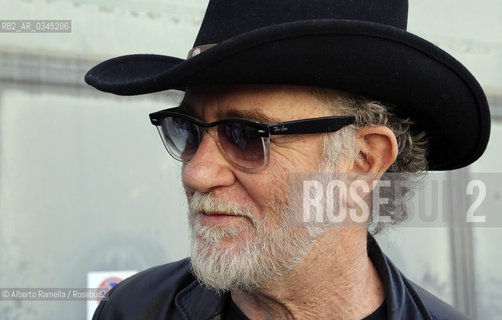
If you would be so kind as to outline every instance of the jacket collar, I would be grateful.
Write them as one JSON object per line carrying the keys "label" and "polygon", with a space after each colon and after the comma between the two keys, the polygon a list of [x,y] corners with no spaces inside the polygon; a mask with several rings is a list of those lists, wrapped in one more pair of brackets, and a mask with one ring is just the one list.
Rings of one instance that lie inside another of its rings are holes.
{"label": "jacket collar", "polygon": [[429,320],[431,317],[420,299],[414,289],[406,278],[382,251],[373,236],[368,233],[367,242],[367,249],[368,255],[375,267],[379,275],[384,288],[387,306],[389,320],[398,320],[405,319],[410,320],[417,319],[424,319]]}
{"label": "jacket collar", "polygon": [[226,301],[229,297],[229,294],[221,294],[214,290],[200,284],[198,280],[195,280],[187,287],[178,293],[175,298],[175,304],[185,320],[206,319],[217,320],[222,318],[222,314]]}

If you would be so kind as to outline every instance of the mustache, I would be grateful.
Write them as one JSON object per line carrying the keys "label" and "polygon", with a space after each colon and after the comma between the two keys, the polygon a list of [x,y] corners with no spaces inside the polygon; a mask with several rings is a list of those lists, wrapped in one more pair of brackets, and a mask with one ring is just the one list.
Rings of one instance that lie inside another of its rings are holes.
{"label": "mustache", "polygon": [[188,205],[191,216],[201,213],[209,214],[213,213],[231,215],[248,217],[252,222],[255,218],[249,210],[243,206],[238,204],[225,202],[226,201],[217,200],[212,193],[205,193],[195,192],[192,197],[188,201]]}

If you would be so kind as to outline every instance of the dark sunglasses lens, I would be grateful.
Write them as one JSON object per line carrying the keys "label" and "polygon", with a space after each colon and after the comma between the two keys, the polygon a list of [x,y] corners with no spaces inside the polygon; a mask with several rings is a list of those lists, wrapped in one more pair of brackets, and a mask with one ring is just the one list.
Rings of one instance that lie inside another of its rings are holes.
{"label": "dark sunglasses lens", "polygon": [[196,152],[199,144],[198,131],[195,125],[185,119],[173,117],[168,117],[163,120],[161,136],[168,150],[176,159],[183,161],[189,161]]}
{"label": "dark sunglasses lens", "polygon": [[265,153],[263,140],[258,131],[258,129],[246,124],[234,123],[229,123],[218,126],[218,135],[223,149],[229,158],[238,165],[248,169],[260,168],[265,162]]}

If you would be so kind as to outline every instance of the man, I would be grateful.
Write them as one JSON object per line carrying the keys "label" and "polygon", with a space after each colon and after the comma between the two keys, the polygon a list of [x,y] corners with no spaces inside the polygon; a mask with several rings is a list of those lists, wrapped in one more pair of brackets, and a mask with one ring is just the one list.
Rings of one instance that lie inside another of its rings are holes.
{"label": "man", "polygon": [[[384,174],[454,169],[470,164],[484,152],[489,136],[489,112],[485,96],[475,79],[461,64],[432,44],[406,32],[407,2],[399,0],[339,1],[233,1],[211,0],[197,39],[187,59],[150,55],[125,56],[106,61],[89,71],[85,81],[101,90],[127,96],[171,89],[184,90],[186,94],[179,107],[150,114],[169,153],[183,163],[182,177],[189,204],[189,221],[192,233],[192,253],[189,259],[144,271],[118,285],[96,311],[95,319],[458,319],[465,317],[406,279],[383,254],[368,231],[369,221],[357,219],[365,215],[372,198],[371,191]],[[313,208],[304,202],[311,199],[309,189],[298,189],[298,181],[303,186],[301,172],[330,181],[333,176],[343,182],[337,186],[363,181],[352,193],[339,191],[327,205],[319,207],[320,216],[310,217],[305,211]],[[383,215],[397,221],[405,214],[397,198],[385,207]],[[331,218],[343,213],[349,218],[334,224]]]}

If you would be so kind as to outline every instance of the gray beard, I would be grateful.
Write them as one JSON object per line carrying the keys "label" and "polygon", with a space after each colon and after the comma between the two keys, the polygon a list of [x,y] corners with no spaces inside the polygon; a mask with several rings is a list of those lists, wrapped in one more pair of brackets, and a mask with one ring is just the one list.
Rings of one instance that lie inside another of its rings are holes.
{"label": "gray beard", "polygon": [[[210,287],[218,291],[228,291],[233,288],[248,292],[253,292],[258,290],[264,285],[280,278],[289,272],[305,257],[316,242],[317,238],[326,230],[327,225],[318,225],[301,222],[301,214],[292,213],[290,208],[302,208],[301,203],[288,205],[278,196],[273,206],[265,210],[260,218],[254,216],[245,208],[241,206],[217,202],[210,193],[196,193],[189,201],[189,219],[191,231],[191,258],[192,272],[202,284]],[[212,212],[210,211],[224,212],[230,214],[245,216],[242,225],[229,227],[207,226],[201,225],[198,218],[199,212]],[[296,196],[298,202],[302,198]]]}

